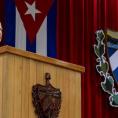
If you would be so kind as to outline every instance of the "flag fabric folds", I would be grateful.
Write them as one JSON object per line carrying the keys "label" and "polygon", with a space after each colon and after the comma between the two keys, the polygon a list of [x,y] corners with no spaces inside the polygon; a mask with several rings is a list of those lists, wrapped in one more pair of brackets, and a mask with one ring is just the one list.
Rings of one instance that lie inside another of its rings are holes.
{"label": "flag fabric folds", "polygon": [[29,51],[33,52],[46,56],[56,57],[56,15],[57,7],[56,0],[21,0],[15,0],[17,1],[11,0],[4,0],[4,45],[9,45],[20,49]]}

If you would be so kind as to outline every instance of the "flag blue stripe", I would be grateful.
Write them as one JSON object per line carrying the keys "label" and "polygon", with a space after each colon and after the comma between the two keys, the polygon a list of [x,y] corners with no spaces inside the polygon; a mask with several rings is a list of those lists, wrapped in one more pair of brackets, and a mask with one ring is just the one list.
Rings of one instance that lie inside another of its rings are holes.
{"label": "flag blue stripe", "polygon": [[13,0],[4,0],[5,2],[5,29],[4,30],[5,32],[4,37],[5,35],[4,44],[6,45],[15,46],[15,23],[16,19],[15,21],[16,17],[15,19],[16,15],[16,11],[15,4]]}
{"label": "flag blue stripe", "polygon": [[113,72],[114,77],[117,82],[118,82],[118,66]]}
{"label": "flag blue stripe", "polygon": [[47,23],[47,56],[55,58],[56,56],[56,23],[57,9],[57,1],[55,0],[51,8],[49,14],[48,12]]}
{"label": "flag blue stripe", "polygon": [[31,43],[28,37],[28,35],[25,37],[27,37],[26,40],[26,50],[29,51],[34,52],[35,54],[36,50],[36,37]]}
{"label": "flag blue stripe", "polygon": [[115,53],[116,49],[112,48],[109,47],[108,50],[108,56],[110,57]]}
{"label": "flag blue stripe", "polygon": [[[16,24],[16,6],[14,1],[12,0],[4,0],[5,6],[5,27],[4,31],[5,29],[4,36],[5,34],[4,44],[7,45],[14,46],[15,48],[15,40]],[[55,0],[51,8],[49,14],[48,12],[47,21],[47,56],[56,58],[56,23],[57,7],[57,1]],[[32,42],[31,43],[28,37],[28,36],[26,36],[26,50],[29,51],[34,52],[35,54],[36,50],[36,37],[35,40]]]}
{"label": "flag blue stripe", "polygon": [[118,44],[114,44],[110,42],[109,43],[108,41],[107,46],[111,48],[118,49]]}

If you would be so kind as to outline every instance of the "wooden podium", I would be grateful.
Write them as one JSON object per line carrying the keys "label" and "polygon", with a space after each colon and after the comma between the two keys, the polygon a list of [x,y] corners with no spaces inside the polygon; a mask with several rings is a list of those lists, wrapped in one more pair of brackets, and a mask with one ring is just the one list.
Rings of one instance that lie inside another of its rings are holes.
{"label": "wooden podium", "polygon": [[45,84],[44,75],[47,71],[48,72],[50,73],[52,78],[51,82],[53,86],[60,89],[62,93],[62,99],[61,108],[59,116],[59,118],[81,118],[81,73],[85,71],[84,67],[69,63],[55,59],[50,58],[38,55],[30,52],[24,51],[8,46],[2,46],[4,47],[0,47],[0,118],[38,118],[34,111],[35,109],[32,103],[32,86],[36,84],[37,83],[39,83],[43,85]]}

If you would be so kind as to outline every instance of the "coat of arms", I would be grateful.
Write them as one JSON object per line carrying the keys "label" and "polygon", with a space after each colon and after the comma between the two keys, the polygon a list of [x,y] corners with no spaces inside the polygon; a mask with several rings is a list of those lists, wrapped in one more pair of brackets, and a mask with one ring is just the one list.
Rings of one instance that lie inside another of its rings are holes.
{"label": "coat of arms", "polygon": [[45,77],[46,81],[46,85],[45,86],[38,84],[33,86],[32,90],[33,102],[35,108],[35,112],[38,116],[38,118],[57,118],[59,114],[59,112],[61,105],[61,93],[59,89],[55,88],[51,85],[49,80],[51,79],[50,74],[48,73],[46,73]]}
{"label": "coat of arms", "polygon": [[100,30],[96,31],[96,36],[97,44],[94,45],[94,50],[97,57],[96,61],[99,63],[96,65],[96,68],[100,75],[103,76],[104,80],[101,82],[101,86],[104,91],[110,95],[109,97],[110,105],[114,107],[118,107],[118,93],[116,87],[117,87],[118,77],[118,32],[114,32],[110,30],[107,30],[107,32],[104,32],[103,30]]}

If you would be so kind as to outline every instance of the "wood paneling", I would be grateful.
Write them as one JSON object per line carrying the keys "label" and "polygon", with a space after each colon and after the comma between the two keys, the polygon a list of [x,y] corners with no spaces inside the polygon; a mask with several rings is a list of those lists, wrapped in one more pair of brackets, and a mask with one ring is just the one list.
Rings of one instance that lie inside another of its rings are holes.
{"label": "wood paneling", "polygon": [[36,116],[34,112],[34,109],[32,103],[32,86],[36,84],[36,62],[35,61],[30,59],[29,62],[30,60],[30,74],[29,72],[30,77],[29,80],[30,78],[29,83],[29,90],[28,88],[29,92],[27,93],[29,93],[28,97],[29,95],[29,118],[36,118]]}
{"label": "wood paneling", "polygon": [[4,47],[0,47],[0,54],[5,53],[10,53],[16,55],[23,56],[21,57],[31,58],[31,59],[39,61],[53,65],[59,66],[62,67],[73,70],[81,72],[85,72],[85,68],[82,66],[66,62],[62,61],[52,58],[46,57],[39,55],[36,54],[31,52],[25,51],[18,49],[8,46],[2,46]]}
{"label": "wood paneling", "polygon": [[22,108],[22,114],[21,112],[22,116],[21,118],[29,118],[29,87],[30,79],[29,81],[30,75],[29,76],[30,70],[30,61],[27,60],[29,59],[23,58],[23,71],[22,86],[22,95],[21,93],[22,102],[21,106]]}
{"label": "wood paneling", "polygon": [[3,66],[3,59],[0,55],[0,118],[2,118],[2,101],[3,103],[2,98],[2,92],[3,84],[2,86],[3,79],[2,81],[3,74],[2,70]]}
{"label": "wood paneling", "polygon": [[2,61],[3,59],[3,65],[2,63],[3,68],[2,66],[3,71],[2,69],[3,74],[2,81],[2,118],[7,118],[8,112],[8,106],[7,105],[9,104],[7,99],[8,97],[8,88],[9,90],[8,85],[7,77],[8,69],[6,70],[8,63],[7,59],[7,55],[1,55]]}
{"label": "wood paneling", "polygon": [[0,54],[0,118],[37,118],[37,117],[34,111],[36,109],[33,107],[32,100],[32,86],[38,83],[39,84],[43,84],[44,86],[45,82],[44,77],[46,72],[49,72],[51,75],[51,82],[53,86],[60,89],[62,93],[62,101],[61,108],[59,116],[59,118],[81,118],[81,73],[74,70],[63,67],[58,66],[50,63],[45,63],[44,61],[40,61],[22,56],[18,55],[15,55],[11,53]]}
{"label": "wood paneling", "polygon": [[15,110],[14,114],[14,118],[21,118],[22,113],[21,115],[22,109],[21,111],[22,108],[21,103],[22,105],[22,100],[21,96],[22,90],[22,86],[21,88],[22,83],[23,69],[23,64],[22,57],[20,57],[14,56],[14,76],[15,74],[14,78],[13,82],[14,80],[14,112]]}

